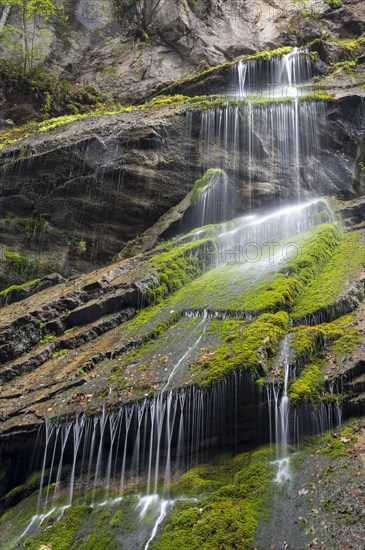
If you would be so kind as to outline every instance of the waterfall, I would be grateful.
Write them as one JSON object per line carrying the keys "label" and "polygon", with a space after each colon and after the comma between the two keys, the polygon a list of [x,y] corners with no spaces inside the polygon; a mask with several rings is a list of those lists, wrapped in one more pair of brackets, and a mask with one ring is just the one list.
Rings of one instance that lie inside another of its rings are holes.
{"label": "waterfall", "polygon": [[309,102],[296,101],[264,105],[232,105],[228,104],[224,107],[214,108],[202,113],[201,132],[201,154],[204,172],[211,167],[222,170],[227,174],[228,181],[237,189],[241,189],[247,210],[252,210],[255,197],[268,193],[276,195],[279,202],[303,199],[302,185],[316,194],[321,194],[321,176],[319,160],[321,145],[318,133],[318,126],[324,123],[326,112],[325,101]]}
{"label": "waterfall", "polygon": [[[205,390],[192,385],[181,389],[172,389],[179,371],[198,348],[208,328],[210,318],[223,319],[230,314],[226,311],[208,310],[206,305],[190,311],[187,303],[183,315],[201,317],[195,329],[199,334],[180,355],[166,377],[158,394],[108,410],[104,407],[93,417],[80,413],[76,418],[47,421],[41,429],[43,454],[38,466],[41,470],[37,512],[20,537],[33,533],[51,515],[56,513],[58,518],[72,505],[86,504],[93,507],[120,502],[131,490],[138,500],[135,510],[143,521],[152,508],[155,512],[153,527],[145,540],[145,550],[149,548],[161,524],[178,499],[171,499],[170,484],[182,474],[217,451],[237,452],[245,440],[245,431],[250,432],[250,441],[259,442],[269,435],[276,449],[277,483],[290,482],[289,446],[302,429],[300,413],[290,409],[289,384],[291,376],[290,338],[285,336],[274,370],[280,374],[266,386],[268,406],[261,418],[257,413],[263,402],[260,391],[244,368]],[[255,270],[248,283],[254,285],[269,270],[262,258],[269,259],[275,272],[289,257],[275,256],[275,247],[292,237],[291,246],[300,251],[294,237],[320,223],[334,220],[330,207],[321,196],[319,161],[320,140],[318,130],[326,115],[325,103],[300,101],[302,89],[309,90],[312,74],[308,52],[296,48],[285,56],[239,62],[233,68],[232,91],[225,106],[209,109],[201,114],[201,176],[194,187],[189,215],[190,226],[202,229],[183,236],[182,240],[202,238],[206,224],[218,224],[206,230],[216,235],[220,256],[216,263],[226,265],[244,257],[250,247],[256,249]],[[261,214],[252,214],[256,201],[266,196],[275,197],[272,210]],[[315,419],[319,430],[330,425],[333,416],[329,409],[320,409]],[[243,310],[237,314],[249,322],[253,318]],[[187,133],[191,132],[192,118],[190,113],[187,118]],[[232,218],[236,210],[247,214]],[[247,267],[239,267],[238,278]],[[270,101],[288,98],[292,101]],[[309,194],[314,198],[303,200]]]}
{"label": "waterfall", "polygon": [[172,379],[182,363],[187,359],[198,346],[204,335],[207,327],[207,319],[208,315],[207,311],[204,311],[202,321],[198,324],[197,330],[202,329],[201,333],[192,345],[188,349],[183,355],[176,363],[172,369],[165,384],[162,389],[162,393],[165,392],[171,382]]}
{"label": "waterfall", "polygon": [[243,195],[245,208],[251,212],[257,197],[263,197],[268,194],[276,196],[279,203],[302,199],[304,195],[303,187],[315,194],[321,194],[321,183],[323,176],[320,171],[319,154],[323,144],[320,140],[318,128],[324,125],[326,116],[326,105],[324,101],[302,101],[301,96],[312,89],[311,80],[312,76],[311,63],[307,51],[296,48],[292,52],[284,56],[238,62],[232,69],[232,92],[227,95],[226,106],[209,109],[202,113],[201,128],[201,153],[203,173],[212,168],[223,170],[227,175],[229,184]]}
{"label": "waterfall", "polygon": [[233,68],[233,96],[240,99],[252,96],[260,97],[265,96],[271,98],[297,96],[300,91],[299,85],[309,83],[312,77],[312,69],[308,50],[295,47],[293,51],[283,56],[275,56],[270,59],[261,58],[247,61],[239,61]]}
{"label": "waterfall", "polygon": [[[85,503],[93,507],[115,502],[122,498],[126,491],[138,491],[138,502],[136,509],[142,520],[151,506],[157,514],[153,530],[145,547],[148,548],[165,516],[176,501],[168,497],[169,483],[198,463],[207,459],[214,449],[235,451],[240,443],[238,430],[255,428],[258,434],[265,433],[265,421],[250,413],[250,405],[259,401],[259,389],[255,389],[248,373],[241,371],[217,383],[211,389],[205,390],[194,387],[178,390],[167,390],[167,383],[161,393],[112,411],[102,410],[99,416],[89,417],[82,415],[69,422],[60,420],[47,422],[41,430],[43,434],[39,439],[43,451],[37,513],[23,532],[22,537],[34,533],[50,515],[56,514],[59,520],[68,506]],[[61,494],[67,494],[67,502],[61,507],[57,501]],[[205,313],[200,323],[203,331],[207,320]]]}

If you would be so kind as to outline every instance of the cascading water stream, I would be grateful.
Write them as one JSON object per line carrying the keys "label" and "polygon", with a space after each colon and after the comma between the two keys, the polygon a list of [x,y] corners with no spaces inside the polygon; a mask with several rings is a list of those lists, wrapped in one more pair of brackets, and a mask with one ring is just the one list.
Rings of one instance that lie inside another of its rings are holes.
{"label": "cascading water stream", "polygon": [[232,94],[237,99],[256,97],[266,97],[271,99],[279,97],[288,97],[292,96],[297,97],[301,92],[300,90],[303,85],[307,89],[311,83],[312,75],[312,68],[309,56],[309,52],[305,49],[295,47],[293,51],[283,56],[277,56],[270,59],[260,59],[244,61],[240,61],[232,67],[234,88]]}
{"label": "cascading water stream", "polygon": [[[269,60],[261,59],[240,62],[232,68],[233,84],[234,90],[227,97],[227,104],[223,107],[209,109],[202,113],[201,134],[202,147],[201,152],[203,173],[212,167],[222,170],[227,174],[228,184],[242,193],[246,202],[247,210],[252,211],[256,198],[268,192],[277,196],[281,203],[291,200],[303,200],[303,187],[320,194],[322,178],[325,178],[319,164],[320,152],[323,147],[320,137],[319,128],[325,124],[326,112],[326,104],[322,101],[305,101],[305,93],[312,91],[312,74],[310,58],[306,50],[295,48],[292,52],[280,57],[273,57]],[[231,101],[230,97],[243,102]]]}
{"label": "cascading water stream", "polygon": [[[37,512],[21,536],[28,534],[40,526],[44,520],[55,512],[62,515],[65,509],[77,502],[86,503],[93,507],[111,502],[118,503],[128,489],[142,486],[145,493],[139,494],[136,509],[143,522],[150,507],[155,507],[156,515],[153,527],[145,545],[148,549],[166,515],[176,502],[158,493],[160,482],[166,487],[175,477],[194,465],[219,440],[222,448],[229,443],[229,449],[237,445],[237,431],[244,421],[243,395],[247,400],[248,381],[242,372],[218,383],[208,393],[193,386],[180,390],[170,389],[179,369],[199,347],[207,329],[210,314],[204,309],[196,329],[199,334],[172,367],[159,393],[113,411],[102,410],[100,415],[90,418],[82,414],[71,422],[46,422],[44,452]],[[310,62],[306,53],[296,48],[293,52],[280,58],[239,63],[235,66],[236,98],[248,100],[248,105],[227,105],[223,108],[211,109],[202,114],[201,134],[204,173],[213,167],[213,180],[204,181],[194,204],[193,227],[222,222],[217,242],[231,250],[237,245],[276,243],[307,230],[323,218],[327,221],[331,215],[328,205],[321,199],[279,208],[263,216],[248,216],[228,222],[230,206],[241,194],[247,199],[248,211],[253,208],[255,187],[273,185],[280,190],[280,204],[301,199],[303,180],[310,189],[316,182],[316,158],[319,145],[316,127],[325,110],[324,103],[301,103],[298,98],[300,85],[309,83],[311,76]],[[276,384],[272,386],[275,420],[275,442],[277,449],[277,483],[290,479],[288,450],[290,409],[288,391],[290,372],[289,341],[285,338],[280,359],[283,369],[283,390],[280,394]],[[252,100],[259,84],[263,95],[270,98],[295,97],[294,101],[259,106]],[[65,505],[57,508],[66,464],[71,465]],[[265,268],[257,262],[257,281]],[[93,494],[86,494],[91,485]]]}

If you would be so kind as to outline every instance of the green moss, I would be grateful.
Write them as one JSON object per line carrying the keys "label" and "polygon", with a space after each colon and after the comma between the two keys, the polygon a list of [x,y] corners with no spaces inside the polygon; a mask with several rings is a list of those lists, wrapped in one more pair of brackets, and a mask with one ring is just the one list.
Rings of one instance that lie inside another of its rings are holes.
{"label": "green moss", "polygon": [[69,329],[65,330],[63,334],[65,335],[69,334],[74,331],[77,327],[72,327]]}
{"label": "green moss", "polygon": [[[270,512],[270,503],[268,498],[270,483],[273,476],[273,467],[270,463],[270,449],[266,448],[250,454],[240,455],[232,460],[226,458],[221,465],[207,466],[200,466],[184,475],[184,482],[181,488],[186,489],[185,483],[190,480],[197,484],[199,491],[206,491],[210,496],[202,497],[198,505],[183,501],[177,504],[160,538],[153,547],[159,550],[169,550],[175,547],[183,550],[198,549],[209,550],[213,548],[239,548],[243,550],[251,547],[257,528],[259,519],[268,516]],[[221,485],[218,489],[214,490],[217,485]]]}
{"label": "green moss", "polygon": [[342,333],[339,338],[336,339],[335,343],[331,346],[331,350],[338,355],[352,354],[356,348],[360,347],[363,343],[363,339],[360,332],[358,327],[347,327]]}
{"label": "green moss", "polygon": [[123,510],[118,510],[113,516],[111,520],[110,521],[110,526],[113,528],[121,527],[123,524],[124,517],[124,513]]}
{"label": "green moss", "polygon": [[345,38],[339,39],[335,42],[343,48],[353,53],[359,52],[358,51],[360,47],[365,45],[365,34],[364,34],[357,38]]}
{"label": "green moss", "polygon": [[304,95],[299,96],[299,100],[300,102],[309,101],[330,101],[334,99],[334,96],[323,90],[318,89],[316,91],[303,94]]}
{"label": "green moss", "polygon": [[[260,264],[237,260],[211,270],[182,289],[166,302],[166,307],[173,309],[185,309],[187,304],[190,309],[209,309],[251,313],[256,315],[263,312],[290,311],[308,282],[320,272],[325,263],[331,256],[341,238],[341,233],[334,225],[324,224],[307,233],[297,236],[298,256],[295,260],[290,260],[283,263],[278,274],[276,264],[269,262],[268,254],[260,259],[268,261],[265,271]],[[212,262],[220,255],[218,247],[212,246],[210,252]],[[287,243],[283,241],[281,249],[284,249]]]}
{"label": "green moss", "polygon": [[289,389],[289,393],[291,404],[295,407],[302,403],[315,404],[319,401],[322,395],[324,386],[323,375],[323,365],[314,363],[307,366],[302,372],[298,378],[293,381]]}
{"label": "green moss", "polygon": [[46,344],[53,340],[56,337],[52,335],[47,335],[37,343],[40,345]]}
{"label": "green moss", "polygon": [[312,357],[314,356],[323,345],[322,332],[316,327],[309,327],[305,326],[296,328],[291,341],[291,348],[294,352],[296,361],[300,363],[308,361]]}
{"label": "green moss", "polygon": [[104,550],[108,548],[115,548],[115,542],[116,544],[115,538],[101,533],[100,531],[90,535],[85,543],[76,547],[85,550]]}
{"label": "green moss", "polygon": [[8,296],[9,294],[16,293],[20,290],[24,289],[29,288],[36,285],[40,282],[40,279],[34,279],[34,280],[26,282],[20,285],[13,285],[7,288],[0,292],[0,296]]}
{"label": "green moss", "polygon": [[36,471],[32,473],[29,477],[24,484],[21,485],[14,488],[5,495],[4,502],[7,507],[13,506],[21,500],[30,495],[39,488],[41,479],[41,472]]}
{"label": "green moss", "polygon": [[210,355],[204,357],[195,365],[191,367],[194,371],[194,380],[197,385],[206,386],[239,369],[244,369],[256,374],[259,365],[266,366],[271,362],[279,347],[280,341],[286,333],[288,322],[288,315],[284,311],[274,314],[264,314],[247,327],[242,321],[228,320],[224,321],[220,329],[222,341]]}
{"label": "green moss", "polygon": [[221,177],[223,177],[226,175],[224,170],[215,168],[209,168],[205,173],[200,179],[196,180],[193,190],[192,195],[192,203],[196,202],[196,201],[203,192],[213,187],[221,181]]}
{"label": "green moss", "polygon": [[338,458],[347,454],[351,446],[356,440],[353,430],[350,426],[347,426],[342,429],[341,433],[336,432],[332,432],[326,435],[324,439],[324,446],[319,450],[320,454],[325,454],[329,456],[334,459]]}
{"label": "green moss", "polygon": [[20,493],[16,499],[20,501],[17,504],[3,512],[0,518],[0,522],[1,544],[4,550],[12,550],[17,547],[16,541],[20,536],[31,519],[37,506],[38,493],[35,491],[29,496],[23,499]]}
{"label": "green moss", "polygon": [[289,311],[292,309],[300,294],[312,278],[319,274],[324,265],[332,255],[341,237],[339,230],[335,226],[328,224],[324,224],[315,228],[307,234],[297,237],[296,242],[300,247],[300,252],[297,257],[289,261],[269,283],[265,281],[255,286],[252,292],[243,297],[243,309],[248,312],[269,311],[276,311],[282,309]]}
{"label": "green moss", "polygon": [[[156,298],[158,305],[140,312],[135,319],[123,325],[122,331],[125,341],[131,338],[143,344],[135,353],[128,352],[128,364],[132,360],[140,360],[141,366],[149,362],[152,351],[157,352],[156,346],[151,347],[151,340],[160,339],[172,325],[178,321],[187,305],[192,309],[206,309],[247,312],[261,316],[249,327],[246,320],[237,321],[211,322],[207,330],[208,337],[215,326],[218,333],[212,338],[212,353],[204,354],[191,367],[192,382],[205,386],[240,368],[246,368],[254,373],[260,365],[265,369],[269,368],[280,341],[287,329],[287,314],[304,291],[311,278],[317,276],[331,257],[343,235],[335,226],[325,224],[296,239],[301,246],[301,254],[283,266],[278,274],[275,266],[270,273],[270,264],[264,274],[260,268],[261,279],[256,276],[255,265],[242,269],[242,264],[234,263],[210,271],[201,275],[203,266],[190,257],[192,242],[166,251],[153,259],[155,281],[148,300]],[[315,332],[296,329],[293,337],[296,354],[303,359],[313,355],[316,348],[326,341],[332,342],[336,339],[329,333],[331,328],[339,338],[339,332],[345,326],[342,322],[341,329],[322,326]],[[169,292],[175,293],[166,299]],[[200,241],[193,241],[194,246]],[[275,317],[275,312],[281,312]]]}
{"label": "green moss", "polygon": [[341,6],[342,4],[342,0],[325,0],[325,3],[330,6],[336,8]]}
{"label": "green moss", "polygon": [[[339,62],[331,64],[331,72],[334,72],[340,69],[350,76],[355,76],[355,69],[358,63],[359,57],[364,54],[365,40],[365,34],[363,34],[359,37],[355,38],[347,38],[339,39],[332,41],[328,42],[334,44],[341,47],[344,51],[343,60]],[[350,55],[351,59],[347,59]],[[334,0],[335,2],[340,0]]]}
{"label": "green moss", "polygon": [[243,58],[242,57],[243,62],[245,60],[251,60],[262,59],[269,60],[273,58],[274,57],[280,57],[288,54],[292,52],[293,48],[290,46],[284,46],[273,50],[268,50],[260,52],[256,54],[250,55]]}
{"label": "green moss", "polygon": [[52,354],[52,358],[54,359],[59,358],[67,354],[70,351],[67,349],[60,349]]}
{"label": "green moss", "polygon": [[48,523],[47,528],[31,538],[27,538],[24,543],[24,547],[29,550],[38,550],[41,545],[47,545],[56,550],[70,550],[73,546],[72,544],[83,525],[87,522],[92,509],[87,506],[74,506],[65,510],[62,519],[58,522],[52,524],[52,519]]}
{"label": "green moss", "polygon": [[361,345],[361,337],[358,326],[354,325],[354,319],[353,315],[345,315],[330,323],[324,323],[313,326],[300,326],[292,329],[292,334],[291,347],[295,354],[295,359],[300,362],[306,361],[318,353],[319,350],[325,347],[338,355],[342,355],[353,352],[355,348]]}
{"label": "green moss", "polygon": [[6,295],[19,289],[15,287],[23,286],[23,284],[29,285],[34,283],[38,278],[41,272],[41,262],[37,259],[32,259],[25,255],[12,252],[8,250],[4,252],[6,262],[2,270],[0,284],[7,284],[7,288],[0,295]]}
{"label": "green moss", "polygon": [[[343,356],[351,353],[362,344],[362,340],[359,328],[354,322],[354,316],[346,315],[330,323],[324,323],[319,325],[296,327],[292,332],[291,348],[295,353],[295,360],[301,364],[313,360],[302,372],[298,378],[292,382],[289,392],[292,404],[296,406],[303,402],[314,405],[319,402],[341,401],[344,395],[325,392],[325,380],[329,375],[324,376],[327,367],[336,363],[340,363]],[[320,350],[327,350],[326,354],[320,354]]]}
{"label": "green moss", "polygon": [[[171,315],[171,307],[168,311],[165,307],[165,301],[164,301],[155,306],[150,306],[140,310],[136,316],[130,321],[122,325],[121,330],[126,339],[133,338],[134,341],[145,338],[150,339],[151,333],[156,329],[156,323],[159,323],[160,314],[163,313],[163,321],[168,321]],[[173,317],[172,323],[176,320]],[[155,332],[159,332],[158,328]]]}
{"label": "green moss", "polygon": [[339,69],[342,69],[347,75],[352,76],[354,73],[354,69],[356,66],[356,61],[354,60],[350,60],[352,61],[347,60],[347,61],[338,62],[331,65],[331,71],[333,72]]}
{"label": "green moss", "polygon": [[[323,254],[324,262],[319,262],[323,268],[318,272],[313,271],[312,274],[308,273],[307,282],[292,312],[292,318],[298,319],[330,306],[340,295],[344,290],[349,282],[353,279],[360,270],[364,260],[364,249],[361,234],[356,232],[350,232],[341,237],[339,230],[334,228],[331,236],[330,232],[326,232],[330,238],[330,242],[326,242],[325,235],[323,233],[324,238],[313,251],[314,254]],[[303,263],[305,259],[303,254],[299,256],[298,261]],[[328,253],[332,251],[332,255]]]}
{"label": "green moss", "polygon": [[268,107],[272,105],[286,103],[293,103],[295,99],[294,97],[279,97],[275,98],[263,97],[259,97],[257,98],[250,98],[250,103],[255,107]]}
{"label": "green moss", "polygon": [[225,469],[219,464],[203,464],[194,468],[181,476],[181,478],[171,486],[170,490],[173,495],[182,495],[188,497],[195,497],[212,492],[222,486],[225,481],[228,481],[230,472]]}
{"label": "green moss", "polygon": [[147,293],[147,298],[150,303],[158,303],[164,299],[169,294],[175,292],[198,276],[202,274],[207,266],[207,260],[208,256],[207,251],[216,243],[211,239],[207,238],[202,240],[181,245],[166,252],[164,252],[148,261],[156,281],[148,286]]}
{"label": "green moss", "polygon": [[[179,291],[167,302],[166,306],[175,309],[185,309],[187,305],[191,309],[206,309],[232,311],[262,311],[266,305],[253,298],[256,292],[262,293],[268,289],[276,272],[269,264],[266,271],[258,276],[255,264],[243,266],[241,262],[232,262],[209,271]],[[211,248],[211,259],[214,263],[218,249]],[[252,284],[252,280],[261,280],[257,285]]]}
{"label": "green moss", "polygon": [[20,142],[30,136],[45,133],[59,127],[81,120],[88,118],[102,116],[108,116],[139,111],[151,110],[180,105],[193,109],[196,108],[205,109],[214,106],[220,106],[226,103],[225,97],[219,95],[207,96],[199,96],[191,97],[178,94],[167,96],[159,96],[141,105],[113,106],[112,107],[108,104],[99,105],[96,109],[86,113],[81,113],[69,114],[40,121],[32,121],[20,127],[0,132],[0,139],[3,143],[0,144],[0,150],[8,146]]}

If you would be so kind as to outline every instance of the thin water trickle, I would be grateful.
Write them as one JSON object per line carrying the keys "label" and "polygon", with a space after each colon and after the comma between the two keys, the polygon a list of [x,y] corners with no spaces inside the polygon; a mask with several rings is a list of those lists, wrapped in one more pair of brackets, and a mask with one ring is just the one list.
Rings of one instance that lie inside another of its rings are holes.
{"label": "thin water trickle", "polygon": [[202,329],[200,334],[195,341],[187,350],[174,366],[170,373],[166,382],[161,391],[163,394],[169,386],[172,379],[178,370],[180,366],[193,352],[198,346],[204,336],[207,326],[208,311],[204,310],[202,320],[199,324],[196,330],[198,333]]}

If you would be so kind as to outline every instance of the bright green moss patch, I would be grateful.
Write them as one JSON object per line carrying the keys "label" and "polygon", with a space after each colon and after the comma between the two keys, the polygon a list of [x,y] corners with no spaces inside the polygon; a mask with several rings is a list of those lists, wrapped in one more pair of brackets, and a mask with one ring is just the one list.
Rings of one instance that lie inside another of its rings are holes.
{"label": "bright green moss patch", "polygon": [[282,270],[289,274],[299,274],[301,283],[306,284],[314,276],[320,272],[328,260],[330,259],[341,239],[341,232],[335,225],[329,224],[323,224],[316,227],[305,235],[300,243],[300,250],[298,255]]}
{"label": "bright green moss patch", "polygon": [[[185,491],[187,479],[193,480],[197,485],[199,492],[207,492],[209,496],[200,498],[199,503],[183,502],[177,503],[161,536],[153,548],[160,550],[170,550],[175,547],[184,550],[210,550],[214,548],[238,548],[243,550],[250,547],[255,535],[259,519],[268,516],[270,512],[270,484],[273,477],[273,467],[270,461],[271,453],[269,448],[257,450],[251,454],[240,455],[233,459],[226,458],[220,465],[213,466],[214,470],[209,466],[201,466],[187,473],[176,485]],[[217,485],[221,485],[218,489],[214,490]]]}
{"label": "bright green moss patch", "polygon": [[323,345],[322,332],[316,327],[306,327],[301,326],[296,329],[291,340],[291,348],[295,354],[295,360],[301,363],[306,361],[310,358],[314,356]]}
{"label": "bright green moss patch", "polygon": [[250,293],[243,297],[243,309],[250,312],[259,311],[275,311],[283,309],[290,311],[294,305],[299,294],[308,282],[320,272],[325,263],[332,255],[340,238],[340,232],[335,226],[328,224],[323,224],[303,235],[297,236],[296,243],[299,247],[297,256],[283,266],[278,274],[274,276],[271,282],[265,282],[255,285]]}
{"label": "bright green moss patch", "polygon": [[[327,232],[327,236],[331,236],[331,243],[327,241],[323,233],[323,239],[313,251],[309,251],[310,254],[323,254],[322,270],[318,273],[314,272],[308,272],[307,283],[301,295],[292,312],[293,319],[299,319],[329,306],[334,303],[346,287],[361,270],[361,267],[364,261],[364,249],[362,239],[360,232],[349,232],[341,238],[339,230],[334,230],[332,235]],[[301,255],[298,260],[303,263],[304,258]],[[327,253],[332,250],[333,256]]]}
{"label": "bright green moss patch", "polygon": [[299,291],[300,285],[299,281],[294,277],[289,277],[280,273],[274,276],[272,282],[261,282],[256,286],[252,286],[242,300],[242,310],[253,313],[255,312],[266,311],[290,310],[294,302]]}
{"label": "bright green moss patch", "polygon": [[280,57],[288,54],[292,52],[293,48],[290,46],[284,46],[273,50],[268,50],[260,52],[256,54],[250,55],[243,58],[242,57],[242,61],[251,60],[255,60],[260,59],[269,60],[273,58],[274,57]]}
{"label": "bright green moss patch", "polygon": [[[362,344],[362,340],[359,328],[354,322],[354,315],[346,315],[330,323],[325,323],[313,326],[306,326],[296,327],[292,332],[291,347],[295,354],[295,360],[301,364],[312,361],[301,373],[297,379],[292,382],[289,392],[292,404],[296,406],[304,402],[314,405],[320,402],[339,401],[343,399],[343,395],[325,392],[325,380],[334,376],[335,372],[327,371],[328,367],[341,363],[340,359],[345,355],[349,355]],[[328,353],[319,353],[324,349]]]}
{"label": "bright green moss patch", "polygon": [[352,354],[354,350],[362,345],[363,339],[359,331],[359,327],[348,327],[343,331],[341,335],[334,343],[331,347],[331,350],[338,355]]}
{"label": "bright green moss patch", "polygon": [[148,285],[147,298],[150,303],[157,303],[161,301],[170,294],[178,290],[198,276],[209,266],[208,259],[209,258],[208,251],[215,247],[215,242],[209,238],[185,244],[160,254],[149,261],[153,275],[156,279],[156,283]]}
{"label": "bright green moss patch", "polygon": [[46,344],[53,340],[54,340],[55,336],[53,335],[45,335],[38,343],[38,345],[41,345]]}
{"label": "bright green moss patch", "polygon": [[60,349],[52,354],[52,359],[56,359],[62,357],[67,354],[70,350],[68,349]]}
{"label": "bright green moss patch", "polygon": [[330,6],[334,8],[337,8],[341,6],[342,4],[342,0],[325,0],[325,3]]}
{"label": "bright green moss patch", "polygon": [[192,366],[195,384],[206,386],[239,369],[246,369],[256,375],[259,365],[264,369],[271,361],[278,350],[280,342],[286,333],[288,322],[288,315],[284,311],[274,314],[264,314],[247,327],[245,322],[230,319],[223,321],[219,327],[222,342],[218,345],[212,353],[205,354],[197,364]]}
{"label": "bright green moss patch", "polygon": [[[236,260],[212,269],[183,288],[166,302],[166,307],[173,309],[206,309],[224,311],[237,311],[249,313],[256,315],[263,312],[290,311],[294,305],[304,287],[312,277],[316,276],[331,256],[341,238],[341,232],[334,226],[330,224],[323,224],[303,235],[297,235],[295,241],[297,247],[294,251],[297,257],[291,260],[289,251],[288,258],[283,258],[279,272],[275,262],[270,262],[268,249],[264,248],[260,261],[252,261],[236,256]],[[217,245],[208,246],[208,255],[211,262],[230,259],[229,252],[225,255]],[[213,233],[217,230],[216,226],[209,226]],[[285,249],[286,242],[282,242],[281,250]]]}
{"label": "bright green moss patch", "polygon": [[319,350],[326,346],[331,351],[338,355],[342,355],[353,352],[356,347],[360,346],[362,341],[358,326],[354,324],[354,319],[353,315],[345,315],[330,323],[324,323],[313,326],[305,326],[295,327],[292,331],[291,347],[295,354],[296,361],[305,361],[317,354]]}
{"label": "bright green moss patch", "polygon": [[289,392],[291,403],[294,407],[302,403],[314,404],[319,401],[323,393],[324,384],[323,377],[323,365],[315,363],[307,366],[302,372],[298,378],[293,381],[290,387]]}
{"label": "bright green moss patch", "polygon": [[179,480],[171,485],[170,490],[173,495],[180,495],[188,497],[197,497],[205,494],[209,494],[216,490],[226,483],[232,482],[232,458],[228,457],[220,457],[216,462],[209,464],[201,464],[182,475]]}
{"label": "bright green moss patch", "polygon": [[27,282],[24,283],[20,285],[13,285],[7,288],[0,292],[0,297],[3,296],[7,296],[13,293],[15,293],[23,289],[29,288],[36,285],[40,282],[40,279],[34,279],[34,280]]}
{"label": "bright green moss patch", "polygon": [[221,181],[221,178],[225,176],[224,170],[215,168],[209,168],[205,173],[200,179],[196,180],[195,185],[193,189],[192,196],[192,203],[196,202],[200,195],[204,192],[210,188],[212,188]]}
{"label": "bright green moss patch", "polygon": [[323,90],[317,90],[315,91],[306,93],[298,97],[300,102],[309,101],[330,101],[334,99],[334,96]]}
{"label": "bright green moss patch", "polygon": [[[266,290],[275,275],[276,271],[273,265],[267,264],[264,270],[260,264],[232,262],[209,271],[189,284],[174,295],[168,302],[169,306],[174,309],[203,309],[233,311],[260,311],[266,307],[260,300],[253,297],[257,292]],[[210,259],[214,262],[217,252],[216,248],[212,249]],[[271,303],[276,303],[274,299],[269,298]]]}

